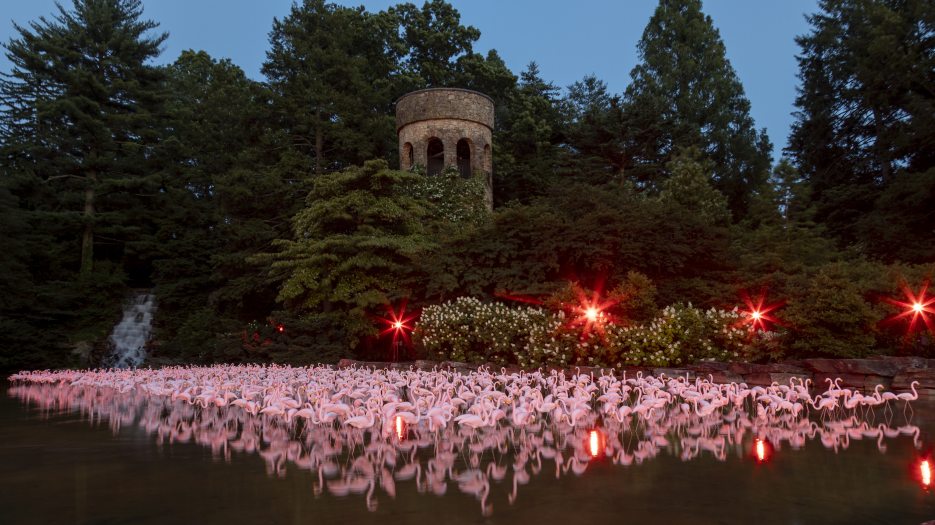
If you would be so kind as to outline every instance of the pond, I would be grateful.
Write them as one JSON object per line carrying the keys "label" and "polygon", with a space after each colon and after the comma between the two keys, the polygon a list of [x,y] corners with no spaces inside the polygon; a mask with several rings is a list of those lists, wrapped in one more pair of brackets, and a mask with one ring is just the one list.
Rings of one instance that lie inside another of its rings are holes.
{"label": "pond", "polygon": [[919,523],[935,518],[935,499],[921,470],[935,438],[935,401],[918,400],[906,411],[901,401],[877,409],[820,413],[751,415],[745,407],[725,407],[705,416],[675,404],[641,418],[605,417],[595,410],[582,415],[575,425],[543,418],[516,427],[508,418],[478,429],[453,423],[433,430],[425,419],[411,425],[396,416],[390,425],[367,428],[284,419],[270,414],[253,414],[241,407],[192,404],[184,399],[86,385],[6,383],[0,401],[0,523],[82,524],[243,523],[601,523],[608,522],[677,523]]}

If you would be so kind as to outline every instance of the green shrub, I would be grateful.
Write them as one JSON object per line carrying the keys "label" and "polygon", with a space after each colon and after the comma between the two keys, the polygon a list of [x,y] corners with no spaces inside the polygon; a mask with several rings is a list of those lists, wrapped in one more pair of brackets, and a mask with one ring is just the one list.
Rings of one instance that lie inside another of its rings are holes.
{"label": "green shrub", "polygon": [[609,297],[616,305],[616,309],[627,319],[638,322],[650,320],[658,313],[658,307],[656,301],[657,289],[651,279],[642,273],[630,270],[622,281],[610,292]]}
{"label": "green shrub", "polygon": [[825,355],[839,357],[854,358],[867,356],[874,351],[879,322],[883,319],[882,312],[867,299],[853,272],[849,273],[843,264],[825,266],[796,297],[791,298],[783,312],[783,317],[790,327],[788,342],[790,349],[799,356]]}

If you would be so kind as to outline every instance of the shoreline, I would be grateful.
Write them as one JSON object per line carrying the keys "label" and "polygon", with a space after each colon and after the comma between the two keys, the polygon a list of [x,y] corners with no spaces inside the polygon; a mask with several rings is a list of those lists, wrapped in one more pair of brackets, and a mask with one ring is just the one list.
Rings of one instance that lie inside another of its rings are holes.
{"label": "shoreline", "polygon": [[[842,387],[859,389],[863,392],[872,392],[877,384],[883,385],[884,389],[900,392],[909,391],[911,381],[918,381],[919,398],[935,399],[935,359],[911,356],[876,356],[856,359],[818,358],[785,361],[777,363],[761,364],[734,362],[703,362],[677,367],[626,366],[613,369],[617,375],[634,376],[639,373],[656,376],[663,374],[670,377],[688,375],[690,379],[710,377],[716,383],[744,382],[751,386],[766,386],[774,383],[787,384],[791,378],[811,379],[815,387],[822,388],[828,379],[833,380],[840,378]],[[476,364],[451,361],[435,361],[423,360],[392,362],[342,359],[334,366],[338,368],[359,367],[430,370],[434,368],[449,368],[465,372],[484,366],[493,369],[505,368],[511,372],[524,370],[516,365],[503,367],[490,364]],[[555,370],[573,374],[579,370],[583,373],[606,374],[612,369],[599,367],[575,366],[568,367],[548,366],[542,370]]]}

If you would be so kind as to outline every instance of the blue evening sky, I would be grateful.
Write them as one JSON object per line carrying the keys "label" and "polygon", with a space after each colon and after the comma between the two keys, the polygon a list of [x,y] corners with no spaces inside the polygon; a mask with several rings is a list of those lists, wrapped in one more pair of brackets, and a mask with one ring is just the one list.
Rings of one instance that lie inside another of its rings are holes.
{"label": "blue evening sky", "polygon": [[[475,26],[483,33],[474,50],[484,53],[494,47],[517,75],[533,60],[539,64],[543,78],[563,88],[590,73],[605,81],[613,93],[622,93],[630,81],[629,72],[637,62],[636,45],[658,1],[654,0],[512,0],[453,0],[465,24]],[[704,0],[704,11],[711,16],[725,43],[728,56],[749,97],[757,127],[767,127],[777,155],[785,144],[790,129],[797,78],[795,36],[809,31],[803,15],[817,11],[816,0]],[[252,78],[261,79],[260,69],[268,44],[268,35],[273,17],[286,17],[293,0],[144,0],[145,16],[156,21],[170,34],[158,63],[172,62],[184,49],[203,49],[216,58],[229,58]],[[0,41],[7,42],[13,34],[12,22],[23,24],[54,11],[54,0],[4,1],[0,22]],[[341,5],[363,5],[376,12],[400,1],[341,1]],[[10,63],[5,56],[0,57],[0,71],[9,72]]]}

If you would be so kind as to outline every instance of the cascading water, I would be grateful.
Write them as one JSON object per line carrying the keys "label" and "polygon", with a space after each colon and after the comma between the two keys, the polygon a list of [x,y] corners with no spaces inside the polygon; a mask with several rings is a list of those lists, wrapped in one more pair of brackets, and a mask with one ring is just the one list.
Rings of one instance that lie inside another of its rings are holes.
{"label": "cascading water", "polygon": [[138,291],[133,295],[125,306],[122,319],[115,327],[109,338],[113,349],[112,353],[105,359],[105,366],[120,368],[135,368],[142,364],[146,355],[145,346],[150,337],[152,326],[152,319],[155,308],[155,296],[147,291]]}

